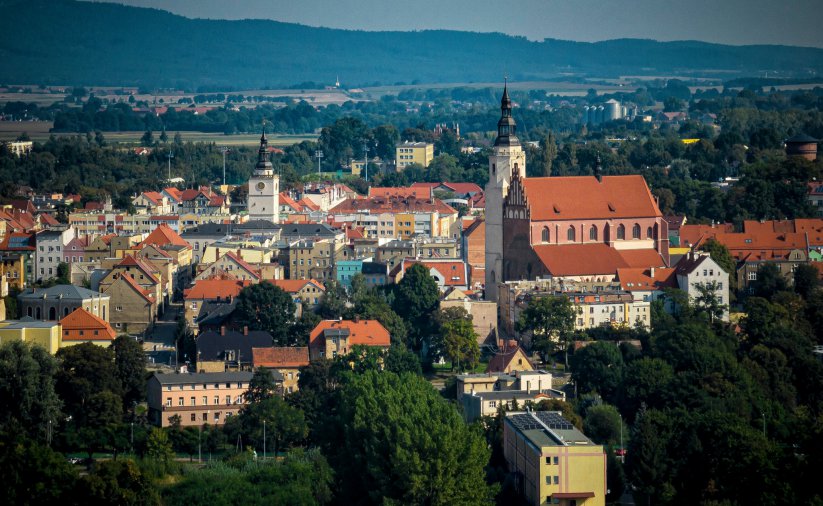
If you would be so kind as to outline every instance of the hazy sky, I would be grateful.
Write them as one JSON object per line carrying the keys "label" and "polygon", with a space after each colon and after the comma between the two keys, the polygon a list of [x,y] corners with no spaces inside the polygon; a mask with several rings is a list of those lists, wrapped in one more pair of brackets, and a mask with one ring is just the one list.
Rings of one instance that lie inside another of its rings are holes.
{"label": "hazy sky", "polygon": [[591,41],[628,37],[664,40],[700,40],[732,44],[784,44],[823,47],[823,0],[472,0],[123,0],[106,0],[130,5],[159,8],[189,17],[225,19],[262,18],[326,27],[369,30],[415,30],[438,28],[486,32],[497,31],[538,40],[545,38]]}

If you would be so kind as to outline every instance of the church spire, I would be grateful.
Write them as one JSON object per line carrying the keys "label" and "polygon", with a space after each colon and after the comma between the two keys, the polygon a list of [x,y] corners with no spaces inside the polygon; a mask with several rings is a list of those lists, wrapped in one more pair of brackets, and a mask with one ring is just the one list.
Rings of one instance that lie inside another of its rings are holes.
{"label": "church spire", "polygon": [[519,139],[516,136],[516,123],[512,116],[512,102],[509,96],[507,88],[507,79],[505,80],[503,95],[501,101],[501,117],[498,123],[498,136],[494,144],[496,146],[507,146],[520,145]]}
{"label": "church spire", "polygon": [[265,124],[262,130],[262,134],[260,140],[260,147],[258,153],[258,161],[255,167],[255,171],[269,171],[273,170],[273,166],[269,160],[269,155],[268,151],[267,140],[265,132]]}

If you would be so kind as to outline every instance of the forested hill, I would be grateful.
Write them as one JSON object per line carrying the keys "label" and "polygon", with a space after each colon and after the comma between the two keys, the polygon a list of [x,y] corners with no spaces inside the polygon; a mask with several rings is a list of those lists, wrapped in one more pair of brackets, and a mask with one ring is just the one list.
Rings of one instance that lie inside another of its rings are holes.
{"label": "forested hill", "polygon": [[547,79],[567,72],[601,76],[623,74],[714,74],[726,77],[772,73],[809,76],[811,72],[823,73],[823,49],[776,46],[731,46],[689,41],[664,43],[646,40],[613,40],[594,44],[546,39],[543,43],[501,34],[450,31],[376,32],[338,30],[259,20],[230,21],[190,19],[159,10],[68,0],[0,0],[0,84],[134,85],[196,89],[232,87],[236,89],[286,86],[309,81],[331,83],[337,75],[347,85],[454,82],[499,81],[504,73],[517,80]]}

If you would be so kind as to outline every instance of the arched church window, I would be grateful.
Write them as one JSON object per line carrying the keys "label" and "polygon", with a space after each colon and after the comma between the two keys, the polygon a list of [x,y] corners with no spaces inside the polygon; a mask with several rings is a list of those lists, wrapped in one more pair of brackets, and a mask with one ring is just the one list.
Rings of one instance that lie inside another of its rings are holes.
{"label": "arched church window", "polygon": [[592,225],[590,228],[589,235],[589,239],[595,241],[598,239],[598,230],[596,226]]}
{"label": "arched church window", "polygon": [[620,224],[617,229],[617,239],[620,240],[624,240],[625,238],[625,226],[622,224]]}
{"label": "arched church window", "polygon": [[541,235],[541,241],[545,243],[549,242],[550,238],[550,234],[549,229],[548,227],[543,227]]}
{"label": "arched church window", "polygon": [[640,239],[641,237],[641,230],[640,225],[636,223],[633,227],[632,232],[632,238],[635,239]]}
{"label": "arched church window", "polygon": [[646,233],[646,238],[649,239],[653,238],[653,229],[652,227],[648,227]]}
{"label": "arched church window", "polygon": [[572,242],[575,241],[575,230],[574,226],[570,226],[567,232],[567,240]]}

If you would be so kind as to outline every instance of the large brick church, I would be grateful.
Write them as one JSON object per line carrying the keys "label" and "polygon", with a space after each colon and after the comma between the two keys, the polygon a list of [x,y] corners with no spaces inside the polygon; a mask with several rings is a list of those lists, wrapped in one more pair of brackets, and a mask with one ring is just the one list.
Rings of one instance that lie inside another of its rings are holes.
{"label": "large brick church", "polygon": [[498,283],[541,278],[563,278],[579,280],[604,281],[613,279],[618,268],[633,267],[660,267],[669,265],[667,225],[642,175],[603,176],[599,163],[594,176],[526,178],[526,156],[516,135],[516,123],[512,115],[512,103],[504,86],[498,132],[489,162],[489,181],[485,188],[486,204],[486,227],[485,290],[487,300],[498,301]]}

